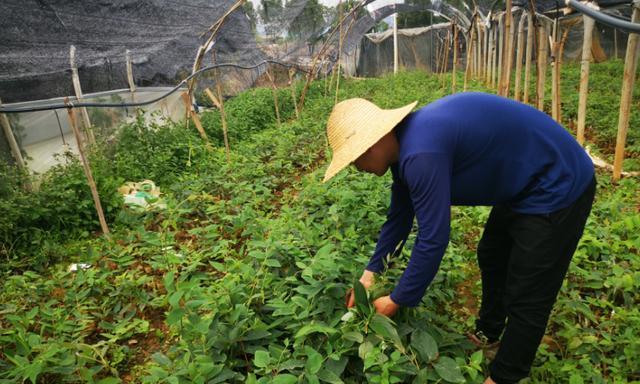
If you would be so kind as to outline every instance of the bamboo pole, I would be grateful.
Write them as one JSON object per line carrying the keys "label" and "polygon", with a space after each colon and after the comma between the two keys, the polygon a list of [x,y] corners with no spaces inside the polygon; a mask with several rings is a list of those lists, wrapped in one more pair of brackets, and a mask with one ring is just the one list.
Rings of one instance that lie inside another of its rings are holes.
{"label": "bamboo pole", "polygon": [[[243,5],[246,0],[238,0],[235,4],[230,7],[210,28],[199,37],[203,37],[206,33],[210,33],[210,35],[206,41],[199,49],[192,69],[192,73],[196,72],[200,69],[201,63],[203,59],[206,52],[207,47],[209,47],[213,44],[215,37],[220,29],[223,25],[229,15],[230,15],[240,7]],[[192,78],[188,83],[188,92],[190,96],[192,92],[196,79],[197,78]]]}
{"label": "bamboo pole", "polygon": [[467,40],[466,51],[466,59],[467,59],[465,72],[464,79],[464,91],[466,92],[468,88],[468,82],[471,70],[472,70],[472,55],[474,44],[475,28],[472,26],[470,29],[470,35]]}
{"label": "bamboo pole", "polygon": [[458,49],[458,28],[456,24],[453,24],[454,34],[453,54],[452,77],[452,87],[451,91],[452,93],[456,93],[456,85],[457,71]]}
{"label": "bamboo pole", "polygon": [[515,53],[515,46],[516,28],[514,18],[512,14],[512,24],[508,38],[508,50],[506,54],[507,58],[505,66],[506,67],[506,71],[504,87],[504,95],[508,98],[510,93],[511,87],[511,75],[513,68],[514,59]]}
{"label": "bamboo pole", "polygon": [[[631,33],[628,38],[621,95],[615,156],[614,163],[613,179],[618,180],[621,176],[627,132],[630,118],[630,110],[636,73],[638,50],[640,47],[640,35]],[[632,22],[636,23],[640,23],[640,1],[634,0],[633,7]]]}
{"label": "bamboo pole", "polygon": [[523,12],[520,18],[518,25],[518,34],[516,50],[517,51],[516,56],[515,80],[514,99],[518,102],[520,99],[521,91],[522,69],[522,62],[524,54],[523,50],[524,40],[524,27],[527,16],[527,12]]}
{"label": "bamboo pole", "polygon": [[552,117],[560,124],[562,120],[561,107],[561,75],[562,57],[565,43],[571,27],[569,25],[564,31],[562,36],[559,42],[554,42],[553,45],[555,61],[554,59],[553,84],[554,91],[553,104],[553,108]]}
{"label": "bamboo pole", "polygon": [[398,41],[397,30],[398,32],[397,25],[397,13],[393,13],[393,24],[394,22],[393,31],[393,68],[394,74],[397,74],[398,70]]}
{"label": "bamboo pole", "polygon": [[480,22],[477,22],[475,26],[476,30],[476,37],[477,35],[476,42],[474,52],[474,76],[476,79],[479,77],[480,71],[480,51],[482,43],[482,34],[480,24]]}
{"label": "bamboo pole", "polygon": [[482,58],[483,63],[482,78],[483,81],[486,85],[489,71],[489,59],[490,45],[489,43],[491,31],[487,26],[483,26],[484,40],[484,50]]}
{"label": "bamboo pole", "polygon": [[504,24],[504,14],[499,15],[498,28],[498,50],[497,73],[497,89],[499,94],[501,94],[502,85],[503,77],[502,79],[504,56],[505,37]]}
{"label": "bamboo pole", "polygon": [[538,28],[538,46],[537,69],[537,107],[540,111],[544,111],[545,82],[547,61],[547,48],[548,42],[546,38],[546,29],[542,22]]}
{"label": "bamboo pole", "polygon": [[584,144],[585,138],[586,113],[586,109],[588,94],[589,75],[590,67],[590,62],[592,58],[591,48],[592,44],[593,32],[595,20],[583,14],[583,39],[581,65],[580,87],[579,94],[578,119],[577,128],[577,140],[581,145]]}
{"label": "bamboo pole", "polygon": [[450,32],[451,31],[447,30],[447,34],[445,38],[444,51],[442,63],[441,74],[441,78],[442,84],[441,88],[445,89],[445,82],[446,78],[445,74],[446,74],[448,70],[448,66],[449,48],[451,41]]}
{"label": "bamboo pole", "polygon": [[201,137],[205,142],[208,147],[210,144],[207,134],[205,132],[198,116],[192,108],[191,102],[191,98],[188,92],[183,92],[181,95],[186,108],[187,118],[187,122],[189,121],[188,118],[192,119]]}
{"label": "bamboo pole", "polygon": [[268,68],[265,72],[270,82],[271,86],[272,94],[274,101],[274,107],[276,116],[277,124],[280,125],[281,123],[279,108],[278,102],[277,89],[274,79],[270,73],[269,69]]}
{"label": "bamboo pole", "polygon": [[495,37],[494,39],[495,33],[494,28],[490,28],[488,31],[489,37],[488,41],[489,47],[487,53],[486,77],[485,82],[486,85],[489,86],[491,85],[493,70],[493,54],[495,47]]}
{"label": "bamboo pole", "polygon": [[299,108],[296,102],[297,98],[295,89],[295,85],[293,80],[293,76],[295,72],[295,69],[291,68],[288,73],[289,75],[289,84],[293,102],[294,106],[294,110],[297,120],[300,117]]}
{"label": "bamboo pole", "polygon": [[126,62],[127,78],[131,94],[132,102],[135,102],[135,98],[136,86],[134,80],[132,66],[132,62],[131,57],[130,50],[126,49]]}
{"label": "bamboo pole", "polygon": [[[17,166],[22,170],[26,169],[25,162],[15,137],[8,118],[5,114],[0,114],[0,124],[1,124],[12,154]],[[0,106],[2,105],[2,101],[0,99]]]}
{"label": "bamboo pole", "polygon": [[504,47],[503,51],[504,60],[501,64],[503,68],[502,73],[501,86],[499,90],[499,94],[508,97],[509,92],[510,72],[511,62],[513,58],[511,54],[512,38],[513,31],[512,30],[513,17],[512,10],[512,0],[506,0],[506,10],[504,26]]}
{"label": "bamboo pole", "polygon": [[[72,72],[72,81],[76,97],[76,99],[80,104],[82,101],[83,95],[79,78],[78,70],[75,58],[76,49],[74,45],[70,45],[70,64]],[[87,109],[84,107],[80,108],[80,109],[83,120],[85,133],[89,143],[94,144],[95,142],[95,138],[93,132],[91,123]]]}
{"label": "bamboo pole", "polygon": [[[67,108],[70,124],[73,130],[78,148],[78,150],[83,168],[93,199],[95,208],[98,215],[99,221],[103,234],[109,235],[109,229],[105,218],[96,184],[92,174],[88,159],[85,154],[80,131],[77,126],[74,110],[71,106]],[[69,106],[71,105],[68,98],[65,98],[65,103]]]}
{"label": "bamboo pole", "polygon": [[558,18],[555,18],[553,24],[552,35],[549,40],[550,41],[551,53],[552,63],[551,61],[552,69],[552,100],[551,105],[552,113],[552,117],[555,121],[559,122],[558,106],[559,106],[558,98],[559,78],[559,67],[558,62],[559,44],[558,39],[559,27],[559,23]]}
{"label": "bamboo pole", "polygon": [[[219,104],[218,106],[220,111],[223,130],[223,137],[225,148],[226,157],[228,162],[230,162],[230,146],[228,136],[228,128],[226,119],[226,115],[224,107],[224,99],[222,89],[222,82],[220,76],[219,70],[217,67],[213,72],[215,84],[216,84],[216,93]],[[217,63],[216,53],[217,52],[213,51],[213,64]]]}
{"label": "bamboo pole", "polygon": [[216,89],[218,96],[216,97],[209,88],[205,88],[205,93],[216,107],[220,110],[221,121],[223,132],[223,138],[225,147],[225,151],[226,157],[228,162],[230,162],[230,148],[228,138],[228,129],[225,110],[224,109],[224,102],[221,95],[221,92],[216,84]]}
{"label": "bamboo pole", "polygon": [[491,76],[489,84],[491,88],[495,87],[497,74],[497,62],[498,40],[498,25],[496,22],[493,29],[493,46],[491,56]]}
{"label": "bamboo pole", "polygon": [[527,11],[527,39],[525,57],[524,91],[523,98],[523,103],[529,103],[530,75],[531,77],[531,64],[532,58],[535,28],[533,21],[533,17],[531,13]]}

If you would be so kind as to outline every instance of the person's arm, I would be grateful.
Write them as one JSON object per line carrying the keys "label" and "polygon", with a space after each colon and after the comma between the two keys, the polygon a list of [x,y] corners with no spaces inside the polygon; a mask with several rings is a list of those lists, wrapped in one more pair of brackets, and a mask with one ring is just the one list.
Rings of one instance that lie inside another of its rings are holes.
{"label": "person's arm", "polygon": [[397,251],[401,250],[413,225],[414,212],[409,191],[405,185],[398,178],[395,170],[393,170],[394,175],[391,190],[391,201],[386,220],[381,229],[376,248],[365,270],[370,272],[379,273],[385,268],[384,260],[387,255],[392,255]]}
{"label": "person's arm", "polygon": [[451,160],[448,154],[432,153],[423,153],[411,157],[402,163],[403,171],[403,177],[406,181],[410,194],[418,224],[418,235],[408,264],[399,282],[389,297],[393,302],[402,306],[417,306],[422,298],[426,289],[433,279],[438,269],[448,243],[450,230],[451,180]]}

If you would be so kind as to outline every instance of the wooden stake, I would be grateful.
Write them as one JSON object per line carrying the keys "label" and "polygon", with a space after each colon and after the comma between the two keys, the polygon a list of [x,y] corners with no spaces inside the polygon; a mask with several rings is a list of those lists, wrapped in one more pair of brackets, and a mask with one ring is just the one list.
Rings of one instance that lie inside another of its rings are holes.
{"label": "wooden stake", "polygon": [[191,103],[191,99],[188,92],[183,92],[181,95],[187,111],[188,116],[192,119],[201,137],[209,148],[210,143],[207,135],[203,128],[203,127],[197,114],[193,111]]}
{"label": "wooden stake", "polygon": [[[23,170],[26,168],[24,160],[18,144],[16,140],[8,118],[5,114],[0,114],[0,124],[1,124],[12,154],[17,166]],[[2,105],[2,101],[0,99],[0,106]]]}
{"label": "wooden stake", "polygon": [[525,69],[524,84],[524,88],[523,103],[529,103],[529,94],[530,84],[531,66],[535,29],[533,22],[533,17],[531,13],[527,11],[527,38],[525,58]]}
{"label": "wooden stake", "polygon": [[559,106],[558,98],[559,78],[559,67],[558,63],[559,43],[558,36],[559,22],[556,17],[553,24],[552,35],[550,39],[550,43],[552,60],[552,85],[551,89],[552,93],[552,100],[551,105],[552,113],[552,117],[555,121],[559,122],[558,106]]}
{"label": "wooden stake", "polygon": [[584,144],[585,138],[586,114],[586,109],[588,94],[589,74],[590,68],[592,39],[595,20],[583,14],[583,39],[581,65],[580,87],[579,94],[578,119],[577,128],[577,140],[581,145]]}
{"label": "wooden stake", "polygon": [[506,0],[506,10],[504,28],[504,60],[501,64],[503,68],[499,91],[500,95],[507,97],[509,92],[508,88],[510,79],[510,65],[509,61],[512,59],[511,52],[511,43],[513,15],[512,14],[512,0]]}
{"label": "wooden stake", "polygon": [[[615,156],[614,163],[613,179],[618,180],[621,176],[628,126],[629,124],[631,104],[636,73],[638,50],[640,47],[640,34],[631,33],[628,38],[621,95]],[[634,1],[633,6],[632,23],[640,23],[640,1]]]}
{"label": "wooden stake", "polygon": [[266,74],[270,82],[272,91],[272,95],[274,100],[274,104],[277,123],[279,126],[281,123],[279,109],[277,92],[277,88],[274,80],[270,73],[269,69],[266,69]]}
{"label": "wooden stake", "polygon": [[496,24],[494,28],[493,37],[493,47],[491,68],[491,76],[490,87],[495,89],[497,82],[498,60],[498,46],[499,42],[498,41],[499,37],[498,24]]}
{"label": "wooden stake", "polygon": [[554,71],[553,75],[554,79],[554,103],[555,115],[554,119],[560,124],[562,120],[561,101],[561,72],[562,60],[564,45],[568,36],[571,26],[570,24],[564,31],[562,36],[559,42],[554,42],[555,59],[554,64]]}
{"label": "wooden stake", "polygon": [[464,78],[464,91],[466,92],[468,88],[468,81],[472,67],[472,63],[471,63],[473,55],[472,55],[474,44],[475,28],[472,26],[470,29],[470,35],[467,40],[466,49],[466,66]]}
{"label": "wooden stake", "polygon": [[505,53],[506,60],[505,61],[505,69],[503,87],[503,94],[505,97],[509,97],[510,91],[511,78],[511,74],[513,67],[514,58],[515,52],[515,42],[516,28],[515,28],[513,15],[511,13],[511,25],[509,29],[509,33],[504,37],[508,39],[508,41],[506,45],[507,49]]}
{"label": "wooden stake", "polygon": [[291,92],[293,104],[294,104],[294,109],[296,117],[298,120],[300,118],[299,109],[299,108],[296,102],[297,99],[296,94],[295,85],[293,79],[293,77],[295,73],[295,69],[291,68],[288,73],[289,75],[289,84]]}
{"label": "wooden stake", "polygon": [[497,86],[498,94],[501,94],[503,77],[502,78],[503,69],[504,57],[505,40],[506,40],[504,28],[504,14],[499,15],[498,30],[498,50],[497,73]]}
{"label": "wooden stake", "polygon": [[516,52],[515,82],[514,99],[519,102],[521,93],[522,68],[524,37],[524,27],[527,16],[527,12],[523,12],[520,18],[518,25],[518,34]]}
{"label": "wooden stake", "polygon": [[453,25],[454,33],[454,38],[453,55],[452,78],[452,88],[451,92],[456,94],[456,81],[457,71],[458,49],[458,28],[456,24]]}
{"label": "wooden stake", "polygon": [[[74,45],[70,45],[70,62],[72,73],[72,80],[77,102],[80,103],[82,102],[83,95],[79,78],[78,71],[76,63],[75,58],[76,49]],[[82,107],[80,109],[83,120],[85,133],[89,142],[93,145],[95,142],[95,138],[93,133],[92,126],[90,121],[88,112],[86,108]]]}
{"label": "wooden stake", "polygon": [[[85,175],[87,179],[91,192],[96,210],[98,215],[99,221],[103,234],[109,235],[109,230],[102,207],[96,184],[94,180],[88,159],[84,152],[83,141],[79,130],[76,123],[75,113],[72,107],[67,108],[70,124],[73,130],[76,141],[77,142],[78,150]],[[65,104],[70,105],[68,98],[65,98]]]}
{"label": "wooden stake", "polygon": [[130,50],[126,50],[126,62],[127,76],[128,82],[130,89],[131,94],[132,102],[135,102],[135,98],[136,86],[134,80],[132,67],[132,63],[131,59]]}
{"label": "wooden stake", "polygon": [[[216,91],[218,103],[218,107],[220,111],[223,131],[223,137],[225,148],[226,157],[228,162],[230,162],[230,146],[228,136],[228,129],[225,110],[224,109],[224,99],[222,89],[222,82],[220,78],[219,68],[216,68],[213,72],[215,84],[216,84]],[[213,64],[217,63],[216,53],[215,50],[212,52],[213,58]]]}
{"label": "wooden stake", "polygon": [[485,84],[490,87],[492,75],[494,44],[494,28],[490,28],[488,31],[488,39],[487,62],[486,67]]}
{"label": "wooden stake", "polygon": [[546,76],[547,56],[547,46],[548,44],[546,36],[546,29],[542,22],[538,29],[538,46],[537,69],[537,107],[540,111],[544,111],[545,81]]}

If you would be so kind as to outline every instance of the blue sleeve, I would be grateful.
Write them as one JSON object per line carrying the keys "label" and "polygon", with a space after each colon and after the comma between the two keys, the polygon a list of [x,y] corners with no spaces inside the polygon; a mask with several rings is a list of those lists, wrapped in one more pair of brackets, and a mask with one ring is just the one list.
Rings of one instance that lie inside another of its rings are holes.
{"label": "blue sleeve", "polygon": [[419,304],[426,289],[433,279],[438,269],[449,240],[450,226],[450,213],[451,199],[450,195],[451,173],[451,160],[448,154],[432,153],[424,153],[411,156],[402,163],[403,178],[408,187],[418,224],[418,235],[408,264],[399,282],[391,295],[391,299],[398,304],[405,306],[415,306]]}
{"label": "blue sleeve", "polygon": [[391,189],[391,203],[387,215],[387,219],[382,227],[376,247],[375,251],[367,265],[366,270],[377,273],[381,272],[385,267],[384,260],[387,255],[392,255],[397,251],[401,250],[405,243],[413,224],[414,212],[410,197],[409,191],[398,177],[395,165],[392,170],[394,180]]}

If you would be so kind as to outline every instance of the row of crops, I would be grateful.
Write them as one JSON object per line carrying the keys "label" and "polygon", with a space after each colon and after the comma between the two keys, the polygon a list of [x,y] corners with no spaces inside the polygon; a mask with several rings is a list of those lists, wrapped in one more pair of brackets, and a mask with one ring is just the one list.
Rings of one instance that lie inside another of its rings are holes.
{"label": "row of crops", "polygon": [[[345,171],[325,186],[321,181],[328,153],[324,133],[326,119],[334,103],[328,81],[314,82],[301,117],[295,121],[289,90],[281,91],[279,108],[284,124],[276,124],[271,91],[257,88],[233,99],[226,105],[232,152],[230,162],[225,159],[218,113],[206,112],[201,120],[219,146],[209,152],[195,131],[178,124],[147,126],[141,121],[123,127],[115,140],[95,147],[90,158],[113,234],[110,238],[95,236],[98,225],[79,163],[72,158],[46,175],[37,192],[26,193],[18,186],[25,177],[8,168],[0,171],[0,225],[2,268],[0,299],[0,383],[28,382],[147,383],[318,383],[483,382],[489,362],[464,338],[477,313],[480,282],[474,250],[488,213],[488,207],[454,207],[451,240],[438,275],[417,309],[404,309],[391,320],[372,313],[366,298],[359,297],[357,309],[345,316],[344,294],[361,272],[373,249],[387,208],[389,179]],[[530,381],[540,383],[616,383],[640,381],[640,221],[639,180],[625,179],[613,186],[607,173],[600,173],[597,201],[536,359]],[[342,80],[339,98],[366,97],[386,108],[419,100],[423,105],[448,93],[439,77],[413,72],[380,79]],[[123,210],[116,188],[126,180],[139,180],[151,178],[163,189],[167,209],[143,213]],[[605,143],[613,134],[617,109],[610,107],[588,117],[593,141],[605,156],[610,153]],[[616,95],[609,95],[611,72],[621,73],[621,64],[614,62],[592,68],[593,100],[615,105]],[[404,250],[371,292],[374,297],[390,290],[406,264],[410,252]],[[630,131],[630,167],[637,163],[640,137]],[[573,81],[570,75],[564,83],[567,99],[565,116],[570,119]],[[68,271],[71,263],[84,262],[91,267]]]}

